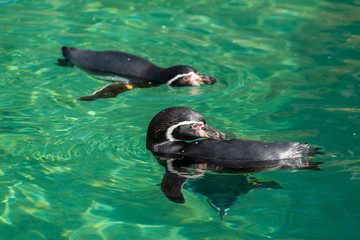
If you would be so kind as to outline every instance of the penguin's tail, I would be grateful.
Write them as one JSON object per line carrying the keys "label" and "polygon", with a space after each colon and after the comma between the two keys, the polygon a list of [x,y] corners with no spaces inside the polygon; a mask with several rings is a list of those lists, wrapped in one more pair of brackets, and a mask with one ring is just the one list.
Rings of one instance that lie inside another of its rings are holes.
{"label": "penguin's tail", "polygon": [[62,49],[62,55],[63,55],[65,59],[58,59],[58,63],[57,61],[56,65],[68,67],[72,67],[75,65],[69,60],[68,55],[69,57],[69,47],[63,46]]}
{"label": "penguin's tail", "polygon": [[316,148],[310,147],[308,152],[307,155],[310,156],[325,154],[325,152],[321,151],[324,149],[320,148]]}
{"label": "penguin's tail", "polygon": [[[325,162],[318,161],[314,161],[311,159],[307,159],[303,161],[304,164],[298,169],[315,170],[321,170],[319,166],[320,165],[324,163]],[[314,147],[310,147],[308,151],[307,156],[311,157],[315,155],[320,155],[325,154],[325,153],[322,148]]]}
{"label": "penguin's tail", "polygon": [[320,165],[324,163],[325,162],[317,161],[307,160],[308,162],[307,164],[309,165],[300,169],[311,170],[320,170],[322,169],[318,166]]}

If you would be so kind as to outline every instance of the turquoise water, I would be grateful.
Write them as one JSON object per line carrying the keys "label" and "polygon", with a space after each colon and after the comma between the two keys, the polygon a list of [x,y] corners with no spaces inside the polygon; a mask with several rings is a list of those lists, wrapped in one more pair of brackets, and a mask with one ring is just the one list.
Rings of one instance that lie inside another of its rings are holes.
{"label": "turquoise water", "polygon": [[[304,0],[284,1],[135,1],[22,1],[4,1],[0,2],[0,90],[0,239],[298,239],[359,239],[360,235],[360,89],[360,1],[308,1]],[[324,162],[320,171],[280,170],[259,173],[244,177],[275,184],[270,186],[256,187],[234,194],[235,200],[222,221],[205,196],[190,185],[184,191],[186,204],[177,204],[170,201],[161,193],[159,184],[165,171],[145,148],[146,129],[149,122],[158,111],[171,106],[191,107],[201,113],[213,127],[241,138],[268,141],[304,141],[324,148],[327,154],[316,159]],[[129,91],[115,98],[86,102],[75,100],[80,96],[91,93],[105,85],[104,81],[95,79],[77,68],[65,68],[54,65],[63,45],[95,50],[119,50],[143,57],[161,66],[184,64],[192,65],[200,72],[216,76],[219,81],[216,85],[196,87],[172,88],[165,86]]]}

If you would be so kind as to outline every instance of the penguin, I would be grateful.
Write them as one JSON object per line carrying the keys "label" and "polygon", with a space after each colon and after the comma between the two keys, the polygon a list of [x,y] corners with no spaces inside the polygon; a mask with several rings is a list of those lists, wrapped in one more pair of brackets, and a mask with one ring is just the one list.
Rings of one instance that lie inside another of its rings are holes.
{"label": "penguin", "polygon": [[78,100],[89,101],[95,100],[101,98],[110,98],[115,97],[120,93],[137,88],[155,87],[161,84],[167,84],[171,86],[193,86],[208,85],[216,83],[217,79],[213,76],[200,74],[196,69],[190,66],[182,65],[177,65],[166,68],[160,67],[140,57],[127,53],[116,51],[94,51],[71,47],[63,46],[62,51],[63,59],[58,59],[57,65],[61,66],[70,67],[76,66],[97,77],[117,82],[109,84],[89,95],[79,97]]}
{"label": "penguin", "polygon": [[314,162],[309,157],[319,154],[323,154],[320,149],[311,147],[306,143],[290,141],[284,142],[266,142],[250,140],[236,139],[226,139],[226,135],[222,132],[208,125],[206,121],[202,115],[194,110],[184,107],[172,107],[159,112],[150,122],[148,126],[146,141],[146,148],[153,154],[160,164],[164,166],[166,170],[161,183],[161,189],[165,196],[172,201],[179,203],[184,203],[185,201],[182,190],[184,184],[200,172],[200,175],[206,174],[208,171],[222,173],[242,174],[279,169],[301,169],[320,170],[318,166],[323,162]]}

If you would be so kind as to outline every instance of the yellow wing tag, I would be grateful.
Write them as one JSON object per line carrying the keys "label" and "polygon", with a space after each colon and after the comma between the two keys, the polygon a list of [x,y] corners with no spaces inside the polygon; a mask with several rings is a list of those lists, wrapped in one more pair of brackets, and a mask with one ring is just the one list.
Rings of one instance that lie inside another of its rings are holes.
{"label": "yellow wing tag", "polygon": [[129,90],[133,89],[134,87],[131,85],[128,84],[124,86]]}

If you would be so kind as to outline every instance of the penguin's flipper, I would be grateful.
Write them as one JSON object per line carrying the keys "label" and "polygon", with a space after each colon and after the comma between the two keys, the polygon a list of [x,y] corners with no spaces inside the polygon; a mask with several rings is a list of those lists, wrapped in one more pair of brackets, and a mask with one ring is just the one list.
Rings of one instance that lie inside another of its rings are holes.
{"label": "penguin's flipper", "polygon": [[79,97],[78,100],[87,101],[92,101],[101,98],[111,98],[115,97],[119,94],[126,91],[131,90],[135,87],[134,86],[123,82],[116,82],[114,83],[108,84],[99,90],[98,90],[93,93],[92,94]]}
{"label": "penguin's flipper", "polygon": [[185,203],[185,199],[182,193],[182,189],[184,184],[187,182],[188,178],[183,177],[173,173],[166,171],[163,177],[161,184],[161,189],[164,195],[170,200],[176,203]]}

